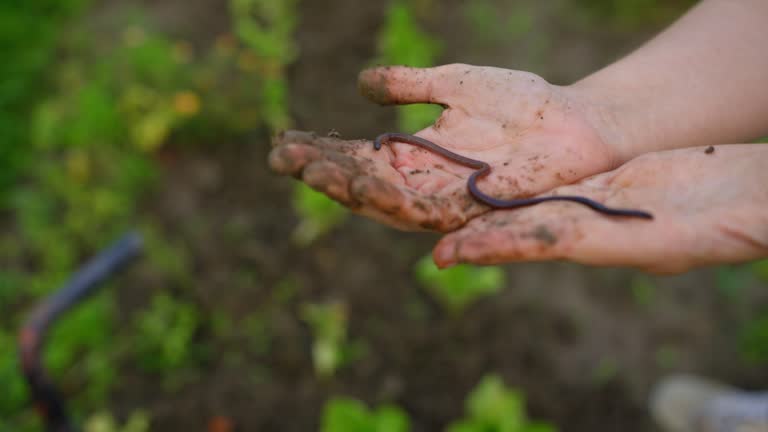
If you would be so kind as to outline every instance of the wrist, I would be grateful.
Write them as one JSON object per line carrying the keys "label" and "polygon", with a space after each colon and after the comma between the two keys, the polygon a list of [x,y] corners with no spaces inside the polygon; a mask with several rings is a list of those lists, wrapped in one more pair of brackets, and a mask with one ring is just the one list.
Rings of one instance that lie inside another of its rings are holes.
{"label": "wrist", "polygon": [[598,84],[586,79],[561,88],[567,97],[576,104],[583,113],[604,142],[615,149],[621,163],[628,161],[641,154],[654,150],[645,144],[658,142],[659,137],[650,136],[653,131],[630,98],[621,90]]}

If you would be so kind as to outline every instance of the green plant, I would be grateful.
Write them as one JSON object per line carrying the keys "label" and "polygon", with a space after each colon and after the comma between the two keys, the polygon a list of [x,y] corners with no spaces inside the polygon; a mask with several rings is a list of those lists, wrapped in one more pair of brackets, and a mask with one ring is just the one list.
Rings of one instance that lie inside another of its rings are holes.
{"label": "green plant", "polygon": [[200,325],[200,315],[195,306],[189,303],[178,300],[165,293],[154,295],[150,307],[139,314],[136,324],[138,335],[136,348],[141,360],[141,364],[149,370],[163,372],[167,372],[190,365],[195,360],[194,341],[195,334]]}
{"label": "green plant", "polygon": [[23,407],[27,400],[28,394],[26,385],[21,375],[16,346],[16,339],[13,335],[1,330],[0,331],[0,352],[4,353],[0,358],[0,380],[3,384],[4,390],[0,395],[0,430],[3,430],[3,420],[11,418],[15,414]]}
{"label": "green plant", "polygon": [[[248,49],[239,56],[239,64],[247,71],[256,72],[260,81],[261,113],[265,124],[273,131],[287,128],[291,122],[288,106],[288,87],[284,69],[295,60],[298,50],[293,35],[298,21],[297,0],[230,0],[229,4],[236,34]],[[302,220],[293,233],[293,241],[301,246],[307,246],[334,227],[343,221],[346,213],[342,207],[325,196],[299,183],[294,189],[293,195],[294,207]]]}
{"label": "green plant", "polygon": [[262,80],[261,85],[262,105],[266,123],[274,130],[286,128],[290,123],[287,102],[287,82],[284,75],[284,68],[293,61],[297,54],[297,48],[292,38],[297,22],[296,0],[230,0],[230,7],[237,35],[255,55],[254,68],[260,73]]}
{"label": "green plant", "polygon": [[5,207],[8,189],[14,184],[17,177],[32,158],[29,145],[24,145],[28,140],[31,129],[29,121],[30,115],[39,98],[44,97],[47,84],[45,73],[46,69],[55,58],[60,29],[72,18],[78,15],[88,2],[81,0],[40,0],[32,2],[0,2],[0,46],[3,46],[3,60],[0,64],[0,128],[3,132],[0,138],[0,207]]}
{"label": "green plant", "polygon": [[531,11],[523,5],[517,6],[513,12],[509,14],[500,13],[499,6],[490,0],[471,0],[463,3],[462,11],[474,32],[483,43],[502,43],[509,44],[511,40],[521,37],[530,33],[534,25],[534,18]]}
{"label": "green plant", "polygon": [[132,413],[124,425],[119,426],[112,414],[105,412],[99,412],[91,415],[84,424],[84,432],[146,432],[150,430],[150,418],[148,414],[142,411],[137,411]]}
{"label": "green plant", "polygon": [[321,432],[408,432],[410,428],[410,422],[406,413],[398,407],[390,405],[385,405],[370,411],[362,402],[349,398],[333,398],[327,402],[324,408],[321,424]]}
{"label": "green plant", "polygon": [[[525,402],[521,392],[506,387],[500,377],[487,374],[465,400],[466,414],[464,418],[451,424],[446,428],[446,432],[555,432],[556,428],[546,423],[530,421],[525,412]],[[336,397],[325,403],[321,423],[321,432],[406,432],[410,430],[410,421],[406,412],[394,405],[384,405],[372,410],[359,400],[343,397]]]}
{"label": "green plant", "polygon": [[67,384],[68,380],[77,380],[83,388],[79,393],[81,402],[97,406],[103,403],[115,378],[113,363],[115,345],[113,341],[114,330],[111,318],[114,314],[114,303],[112,294],[107,290],[94,298],[89,299],[63,317],[50,334],[44,357],[46,363],[54,375],[64,379],[63,384]]}
{"label": "green plant", "polygon": [[320,192],[315,191],[303,183],[297,183],[294,188],[293,201],[293,205],[295,210],[301,219],[299,224],[294,230],[292,238],[295,243],[300,246],[307,246],[329,231],[343,222],[347,215],[346,209]]}
{"label": "green plant", "polygon": [[523,395],[518,391],[507,388],[500,377],[495,375],[490,375],[484,377],[478,385],[471,393],[465,403],[466,418],[452,424],[447,428],[447,432],[554,432],[555,428],[548,424],[528,421],[526,414]]}
{"label": "green plant", "polygon": [[301,280],[294,275],[288,275],[277,282],[273,288],[271,296],[273,302],[279,305],[286,305],[296,298],[297,294],[301,291],[302,285]]}
{"label": "green plant", "polygon": [[332,376],[338,369],[361,355],[363,348],[361,344],[349,342],[347,332],[347,314],[345,305],[338,302],[321,304],[304,304],[301,313],[303,319],[311,328],[313,337],[312,356],[315,371],[322,379]]}
{"label": "green plant", "polygon": [[[388,9],[385,23],[379,34],[379,57],[378,62],[382,63],[422,67],[432,66],[441,49],[439,42],[420,29],[416,21],[412,8],[407,1],[393,1]],[[398,107],[398,117],[399,127],[405,132],[414,132],[425,127],[434,122],[441,112],[441,107],[434,105],[417,104]]]}
{"label": "green plant", "polygon": [[631,285],[631,290],[636,305],[645,308],[651,307],[655,299],[656,291],[656,287],[653,282],[652,279],[645,275],[636,275],[632,278]]}
{"label": "green plant", "polygon": [[438,269],[430,256],[426,256],[417,263],[415,269],[417,278],[442,305],[446,309],[454,313],[458,313],[478,299],[498,292],[502,289],[505,283],[504,271],[497,267],[478,267],[467,265],[460,265],[444,270]]}
{"label": "green plant", "polygon": [[765,314],[749,321],[745,324],[740,333],[740,344],[742,356],[749,362],[757,364],[768,364],[768,313]]}
{"label": "green plant", "polygon": [[584,0],[576,5],[578,13],[586,17],[591,21],[599,20],[603,24],[619,30],[635,30],[643,26],[658,24],[668,21],[679,15],[687,8],[694,4],[696,0]]}
{"label": "green plant", "polygon": [[759,279],[764,282],[768,282],[768,260],[761,260],[753,263],[750,266],[752,273]]}
{"label": "green plant", "polygon": [[743,297],[743,293],[754,276],[743,266],[729,265],[718,267],[716,271],[716,287],[721,294],[730,301],[737,301]]}

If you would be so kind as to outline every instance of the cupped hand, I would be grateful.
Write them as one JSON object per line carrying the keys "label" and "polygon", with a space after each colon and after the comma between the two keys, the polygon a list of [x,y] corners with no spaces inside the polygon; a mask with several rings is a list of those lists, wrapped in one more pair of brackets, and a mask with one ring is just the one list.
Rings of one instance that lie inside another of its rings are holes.
{"label": "cupped hand", "polygon": [[605,216],[577,204],[554,202],[513,210],[497,210],[472,220],[463,228],[444,237],[434,249],[434,259],[439,266],[445,267],[460,263],[490,264],[560,259],[601,266],[630,266],[656,273],[677,273],[699,266],[755,259],[768,256],[768,145],[745,144],[669,151],[643,155],[615,170],[586,179],[577,184],[557,188],[549,194],[586,196],[612,207],[637,208],[649,211],[655,216],[653,221]]}
{"label": "cupped hand", "polygon": [[[616,167],[622,162],[616,143],[621,137],[612,136],[601,111],[567,88],[553,85],[531,73],[496,68],[456,64],[426,69],[402,67],[383,67],[363,71],[358,79],[361,92],[375,102],[385,105],[419,103],[440,104],[445,109],[433,125],[415,134],[456,153],[489,163],[493,172],[478,184],[484,192],[498,198],[507,199],[531,196]],[[404,143],[393,143],[377,153],[369,140],[346,141],[299,132],[288,132],[276,137],[269,165],[278,173],[296,176],[311,186],[360,213],[401,229],[410,230],[426,229],[446,232],[459,228],[472,218],[489,210],[468,195],[466,183],[472,170],[445,160],[440,156]]]}

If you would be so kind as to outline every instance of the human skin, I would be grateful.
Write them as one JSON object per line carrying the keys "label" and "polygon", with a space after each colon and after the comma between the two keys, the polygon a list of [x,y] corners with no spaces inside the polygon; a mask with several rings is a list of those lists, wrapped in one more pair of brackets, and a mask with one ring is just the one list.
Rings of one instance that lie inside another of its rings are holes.
{"label": "human skin", "polygon": [[[445,108],[436,123],[417,135],[464,156],[489,163],[494,169],[480,184],[486,194],[502,199],[530,196],[618,166],[621,162],[618,150],[599,134],[604,128],[588,115],[590,108],[566,93],[562,87],[553,86],[534,74],[497,68],[455,64],[426,69],[389,67],[363,71],[360,76],[360,86],[363,94],[381,104],[393,104],[425,102],[442,104]],[[298,177],[309,185],[362,214],[404,230],[433,230],[445,232],[457,229],[473,217],[488,211],[487,207],[474,200],[467,191],[467,180],[474,170],[451,162],[434,153],[404,143],[393,143],[378,151],[374,150],[372,142],[365,140],[344,141],[332,138],[315,138],[305,133],[291,131],[277,136],[269,161],[273,171]]]}
{"label": "human skin", "polygon": [[[670,28],[630,56],[570,86],[555,86],[528,72],[463,65],[450,65],[427,69],[391,67],[363,71],[359,79],[362,93],[379,104],[436,103],[446,108],[434,125],[416,134],[450,150],[491,164],[494,172],[479,185],[487,193],[503,200],[536,195],[615,168],[647,152],[732,142],[744,142],[764,134],[768,128],[768,92],[764,91],[768,74],[768,56],[763,54],[767,37],[763,25],[768,13],[768,3],[763,0],[705,0]],[[456,230],[489,209],[474,201],[466,192],[466,181],[472,170],[443,161],[439,156],[403,143],[375,153],[370,142],[316,139],[292,132],[277,137],[269,163],[276,172],[292,175],[364,215],[401,229]],[[459,261],[485,263],[524,259],[511,257],[505,244],[489,244],[482,259],[463,254]],[[673,168],[681,184],[668,183],[669,190],[653,189],[662,196],[707,186],[690,182],[684,170],[693,168],[679,157],[680,166]],[[650,266],[628,255],[625,262],[612,257],[586,256],[582,258],[568,254],[567,258],[592,264]],[[544,218],[559,214],[560,205],[542,205],[536,209],[514,210],[525,215],[532,211]],[[446,238],[441,245],[468,233],[477,232],[479,221]],[[512,217],[513,211],[494,211],[482,220],[498,220]],[[647,200],[604,204],[645,209]],[[627,227],[643,221],[613,220],[609,223]],[[439,264],[449,265],[453,260],[441,260],[440,245],[434,254]],[[590,236],[594,241],[613,242],[611,237]],[[652,223],[660,226],[674,219],[663,218]],[[632,192],[616,192],[616,196],[636,197]],[[716,190],[701,190],[702,194],[720,195]],[[679,205],[688,202],[695,206],[698,200],[680,200]],[[506,259],[490,259],[495,254]],[[712,168],[729,170],[725,165]]]}
{"label": "human skin", "polygon": [[593,265],[634,267],[653,273],[676,273],[703,265],[738,262],[768,256],[768,145],[742,144],[689,148],[649,153],[634,159],[615,170],[586,179],[577,184],[560,187],[546,194],[585,196],[615,207],[637,206],[652,212],[654,220],[611,218],[572,203],[548,203],[512,211],[494,211],[473,219],[463,228],[442,238],[434,249],[434,260],[441,268],[460,263],[491,264],[528,261],[567,260]]}

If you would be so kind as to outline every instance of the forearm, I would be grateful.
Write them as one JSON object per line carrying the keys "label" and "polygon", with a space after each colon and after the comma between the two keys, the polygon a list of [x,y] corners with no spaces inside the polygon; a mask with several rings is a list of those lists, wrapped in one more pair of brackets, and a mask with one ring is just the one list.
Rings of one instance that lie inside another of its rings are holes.
{"label": "forearm", "polygon": [[768,36],[765,25],[768,18],[768,0],[705,0],[656,38],[625,58],[572,85],[569,89],[595,107],[595,114],[608,128],[606,138],[615,142],[625,160],[650,151],[729,142],[748,142],[768,132]]}

